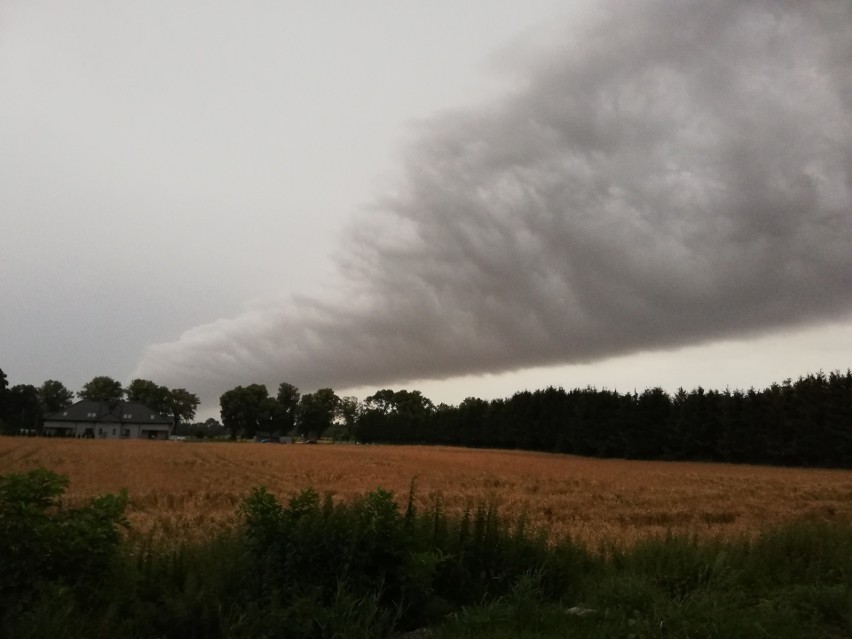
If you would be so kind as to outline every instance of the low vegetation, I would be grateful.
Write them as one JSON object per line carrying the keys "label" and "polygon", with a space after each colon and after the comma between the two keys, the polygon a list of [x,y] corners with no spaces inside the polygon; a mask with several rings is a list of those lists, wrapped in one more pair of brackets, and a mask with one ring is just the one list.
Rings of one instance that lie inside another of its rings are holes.
{"label": "low vegetation", "polygon": [[106,495],[71,508],[60,499],[68,479],[51,471],[37,470],[0,477],[0,635],[19,637],[347,637],[381,638],[427,626],[431,637],[836,637],[852,635],[852,526],[848,520],[793,522],[751,538],[708,540],[669,535],[640,542],[629,549],[603,545],[595,553],[566,539],[555,540],[522,519],[506,518],[493,503],[479,502],[457,515],[447,513],[440,498],[420,509],[413,489],[401,501],[380,488],[344,503],[306,488],[282,502],[262,487],[251,491],[238,507],[238,524],[201,539],[174,543],[122,535],[125,495]]}

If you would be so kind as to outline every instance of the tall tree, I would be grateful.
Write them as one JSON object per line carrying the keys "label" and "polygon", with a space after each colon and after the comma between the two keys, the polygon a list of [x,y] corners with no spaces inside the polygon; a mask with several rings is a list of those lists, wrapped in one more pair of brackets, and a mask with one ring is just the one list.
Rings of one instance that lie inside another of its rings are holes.
{"label": "tall tree", "polygon": [[78,397],[83,400],[104,402],[120,400],[124,397],[124,390],[121,383],[107,376],[97,376],[83,386],[82,390],[78,392]]}
{"label": "tall tree", "polygon": [[197,407],[200,402],[199,397],[183,388],[172,389],[159,385],[152,381],[143,379],[133,379],[127,387],[126,392],[128,401],[134,401],[142,403],[163,415],[172,417],[175,433],[182,422],[188,422],[194,418]]}
{"label": "tall tree", "polygon": [[421,415],[435,411],[434,403],[417,390],[410,391],[406,390],[394,391],[390,389],[382,389],[364,399],[365,410],[373,410],[383,414],[403,413],[410,415]]}
{"label": "tall tree", "polygon": [[165,386],[158,385],[152,381],[138,378],[131,381],[126,390],[126,398],[128,401],[139,402],[164,415],[169,415],[171,412],[171,391]]}
{"label": "tall tree", "polygon": [[364,401],[365,410],[375,411],[381,414],[388,414],[394,411],[396,407],[395,402],[395,392],[391,389],[382,389],[377,391],[373,395],[366,397]]}
{"label": "tall tree", "polygon": [[253,384],[245,387],[238,386],[220,395],[220,413],[223,425],[230,430],[232,440],[239,436],[252,437],[259,431],[266,430],[271,426],[270,399],[266,385]]}
{"label": "tall tree", "polygon": [[188,422],[193,419],[200,401],[197,395],[192,393],[183,388],[169,390],[169,411],[167,414],[173,418],[174,432],[177,433],[177,430],[182,422]]}
{"label": "tall tree", "polygon": [[393,400],[397,412],[413,415],[421,415],[435,411],[434,405],[431,400],[422,395],[421,391],[415,390],[411,391],[405,390],[401,390],[394,393]]}
{"label": "tall tree", "polygon": [[42,408],[45,413],[57,412],[70,405],[73,401],[74,394],[60,382],[55,380],[46,380],[38,390],[39,397]]}
{"label": "tall tree", "polygon": [[8,416],[8,397],[9,393],[8,388],[8,383],[6,374],[0,368],[0,428]]}
{"label": "tall tree", "polygon": [[282,382],[279,386],[276,398],[278,406],[275,419],[277,429],[284,433],[289,433],[294,429],[298,415],[300,397],[300,393],[297,387],[286,382]]}
{"label": "tall tree", "polygon": [[340,397],[340,400],[338,412],[346,431],[346,437],[351,439],[355,430],[355,426],[361,407],[357,397],[351,396]]}
{"label": "tall tree", "polygon": [[299,427],[304,435],[309,438],[318,438],[330,426],[337,415],[340,404],[340,399],[331,388],[322,388],[313,393],[302,395],[300,403],[299,418]]}
{"label": "tall tree", "polygon": [[40,428],[42,413],[38,389],[32,385],[16,385],[9,390],[6,426],[8,430],[15,432],[20,429],[36,430]]}

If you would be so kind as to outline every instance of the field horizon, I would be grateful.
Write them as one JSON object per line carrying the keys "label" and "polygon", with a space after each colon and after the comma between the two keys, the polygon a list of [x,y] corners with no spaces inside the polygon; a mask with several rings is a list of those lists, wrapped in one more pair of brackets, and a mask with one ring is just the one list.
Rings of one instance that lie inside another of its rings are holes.
{"label": "field horizon", "polygon": [[420,446],[340,445],[296,446],[244,443],[111,441],[0,437],[0,475],[42,467],[70,477],[64,502],[73,507],[94,496],[126,489],[130,498],[127,514],[132,534],[177,540],[197,538],[237,522],[237,507],[253,488],[263,486],[283,500],[308,487],[347,502],[379,487],[393,492],[401,504],[406,500],[413,481],[417,507],[431,508],[438,498],[447,513],[460,513],[481,503],[494,503],[507,518],[524,518],[530,526],[545,528],[556,538],[568,537],[592,549],[604,545],[631,546],[642,539],[671,533],[705,539],[755,535],[768,528],[796,520],[852,521],[852,471],[688,462],[673,462],[603,459],[527,451]]}

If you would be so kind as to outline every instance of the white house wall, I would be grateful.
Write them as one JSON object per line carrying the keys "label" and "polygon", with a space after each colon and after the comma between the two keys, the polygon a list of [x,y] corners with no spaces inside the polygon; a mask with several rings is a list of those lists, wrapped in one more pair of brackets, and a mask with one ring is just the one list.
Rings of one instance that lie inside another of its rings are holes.
{"label": "white house wall", "polygon": [[168,439],[169,426],[161,424],[115,423],[75,422],[53,421],[46,421],[44,425],[44,433],[53,435],[64,434],[73,437],[83,437],[89,428],[95,439],[149,439],[151,434],[154,434],[156,439]]}

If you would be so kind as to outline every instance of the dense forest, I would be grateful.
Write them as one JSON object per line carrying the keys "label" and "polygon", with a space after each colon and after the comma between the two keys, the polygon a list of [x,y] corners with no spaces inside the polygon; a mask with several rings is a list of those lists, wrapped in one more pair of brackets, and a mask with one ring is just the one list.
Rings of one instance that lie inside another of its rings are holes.
{"label": "dense forest", "polygon": [[658,388],[627,394],[590,388],[567,391],[559,388],[519,392],[510,398],[487,401],[470,397],[457,406],[433,406],[427,401],[410,401],[412,393],[403,391],[398,402],[393,391],[382,391],[367,400],[355,426],[355,437],[362,442],[443,444],[476,447],[513,448],[593,456],[673,460],[698,460],[771,464],[852,467],[852,372],[808,375],[795,381],[788,380],[759,391],[680,390],[673,396]]}

